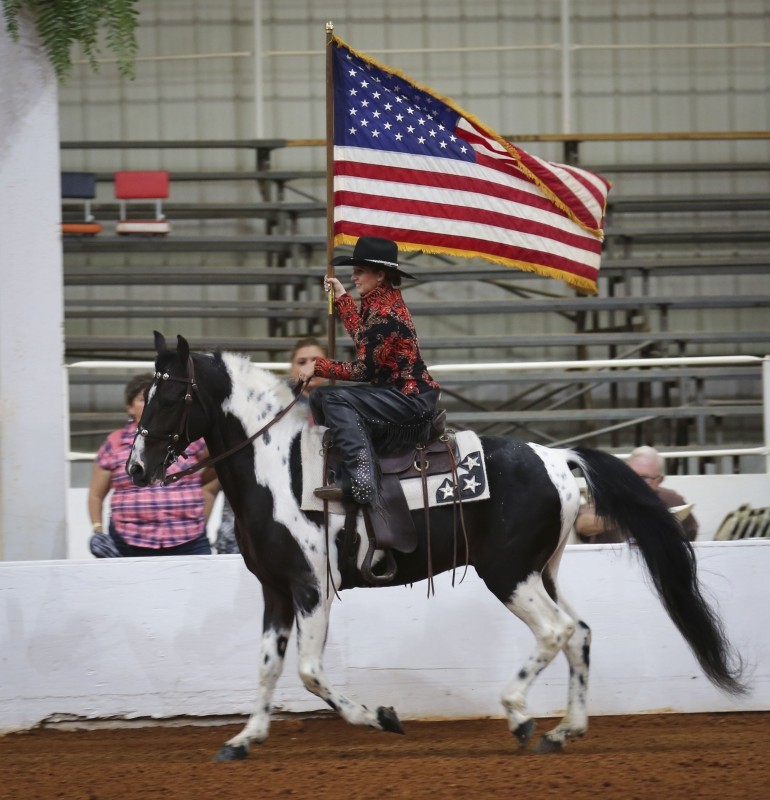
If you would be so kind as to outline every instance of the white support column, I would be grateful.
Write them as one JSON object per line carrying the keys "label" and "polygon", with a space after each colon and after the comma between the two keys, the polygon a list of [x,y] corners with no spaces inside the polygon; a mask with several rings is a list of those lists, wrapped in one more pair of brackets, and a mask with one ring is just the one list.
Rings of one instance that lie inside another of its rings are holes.
{"label": "white support column", "polygon": [[0,407],[0,560],[58,559],[66,557],[67,423],[67,398],[63,356],[63,279],[60,234],[60,174],[58,120],[58,89],[55,73],[41,46],[33,24],[25,14],[20,18],[20,42],[11,41],[4,22],[0,21],[0,172]]}
{"label": "white support column", "polygon": [[254,135],[257,139],[264,138],[264,83],[262,43],[262,0],[253,0],[253,56],[254,78],[254,116],[255,122]]}
{"label": "white support column", "polygon": [[765,466],[766,472],[770,475],[770,354],[764,357],[762,365],[762,384],[763,406],[764,430],[764,445],[766,449]]}
{"label": "white support column", "polygon": [[571,60],[572,48],[570,24],[571,18],[570,0],[561,0],[561,96],[562,118],[562,133],[572,133],[572,115],[571,111],[572,97],[572,71]]}

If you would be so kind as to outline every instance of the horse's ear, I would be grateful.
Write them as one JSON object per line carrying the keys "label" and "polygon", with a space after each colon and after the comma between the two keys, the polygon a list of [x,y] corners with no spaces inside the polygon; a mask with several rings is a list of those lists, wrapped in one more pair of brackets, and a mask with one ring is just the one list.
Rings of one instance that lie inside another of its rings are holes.
{"label": "horse's ear", "polygon": [[156,353],[160,354],[168,349],[167,346],[165,337],[159,331],[154,331],[154,342]]}
{"label": "horse's ear", "polygon": [[186,366],[189,356],[189,345],[187,340],[181,335],[177,335],[177,353],[182,364]]}

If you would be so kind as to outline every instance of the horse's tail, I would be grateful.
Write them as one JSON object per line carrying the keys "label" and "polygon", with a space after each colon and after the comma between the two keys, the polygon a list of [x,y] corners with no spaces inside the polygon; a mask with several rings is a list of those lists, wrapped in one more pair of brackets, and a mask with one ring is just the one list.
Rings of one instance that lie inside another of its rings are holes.
{"label": "horse's tail", "polygon": [[582,470],[596,508],[597,515],[616,524],[638,547],[659,597],[668,614],[687,642],[706,675],[716,685],[728,693],[736,695],[746,693],[747,687],[741,680],[743,665],[741,657],[730,645],[718,615],[703,597],[697,576],[696,557],[691,543],[683,536],[679,523],[646,482],[624,463],[611,454],[587,448],[574,448],[570,461]]}

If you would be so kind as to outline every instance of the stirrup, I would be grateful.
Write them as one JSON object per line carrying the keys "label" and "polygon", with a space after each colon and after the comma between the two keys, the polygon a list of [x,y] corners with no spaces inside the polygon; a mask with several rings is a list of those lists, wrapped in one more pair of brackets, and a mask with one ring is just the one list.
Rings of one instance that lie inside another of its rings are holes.
{"label": "stirrup", "polygon": [[377,549],[374,541],[370,538],[369,546],[361,567],[361,573],[365,581],[369,584],[374,586],[381,585],[387,585],[392,583],[397,571],[397,566],[391,549],[384,550],[387,567],[385,572],[378,575],[373,573],[372,568],[372,561],[374,553]]}
{"label": "stirrup", "polygon": [[322,500],[329,502],[342,502],[344,499],[344,494],[342,489],[338,486],[334,484],[329,484],[329,485],[316,488],[313,492],[314,496]]}
{"label": "stirrup", "polygon": [[[365,526],[369,542],[369,547],[362,563],[361,570],[362,575],[365,581],[371,585],[386,585],[392,583],[397,571],[397,565],[391,549],[377,548],[375,532],[369,508],[362,508],[362,513],[364,518]],[[374,554],[377,549],[383,549],[385,554],[386,568],[384,573],[377,575],[372,572],[372,562]]]}

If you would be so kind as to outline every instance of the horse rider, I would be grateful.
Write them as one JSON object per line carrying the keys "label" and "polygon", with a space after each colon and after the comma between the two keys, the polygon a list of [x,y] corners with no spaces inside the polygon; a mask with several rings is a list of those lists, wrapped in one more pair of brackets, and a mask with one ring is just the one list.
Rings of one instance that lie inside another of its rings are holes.
{"label": "horse rider", "polygon": [[352,256],[333,258],[333,266],[352,266],[351,278],[360,296],[359,307],[337,278],[325,277],[324,290],[334,292],[336,311],[355,345],[355,358],[350,362],[321,357],[301,370],[301,379],[317,376],[359,384],[320,386],[311,395],[311,410],[316,423],[330,427],[334,443],[341,452],[341,464],[335,471],[333,483],[316,489],[314,494],[323,500],[357,504],[375,510],[380,508],[380,476],[375,450],[382,454],[401,451],[427,441],[440,393],[439,384],[432,379],[422,358],[414,325],[399,288],[403,278],[415,279],[399,268],[397,243],[378,237],[359,237]]}

